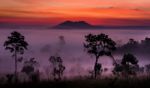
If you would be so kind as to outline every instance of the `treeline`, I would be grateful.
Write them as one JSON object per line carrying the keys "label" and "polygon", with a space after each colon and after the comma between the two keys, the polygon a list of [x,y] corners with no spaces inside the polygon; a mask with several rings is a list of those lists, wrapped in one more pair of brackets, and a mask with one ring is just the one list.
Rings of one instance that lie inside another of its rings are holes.
{"label": "treeline", "polygon": [[[100,63],[99,62],[100,57],[105,56],[111,57],[112,61],[113,59],[113,64],[114,68],[112,72],[114,73],[112,74],[118,77],[125,77],[136,76],[140,69],[139,64],[139,62],[135,55],[131,52],[134,52],[134,49],[138,49],[136,48],[140,46],[142,47],[146,47],[149,43],[150,45],[150,39],[148,38],[147,38],[140,43],[132,39],[130,39],[128,43],[120,47],[115,46],[117,45],[115,41],[111,39],[108,35],[101,33],[96,35],[94,34],[89,34],[85,36],[84,46],[83,44],[83,46],[86,53],[95,57],[95,61],[92,72],[91,73],[91,78],[95,78],[94,79],[98,78],[99,75],[100,77],[103,70],[102,69],[102,64]],[[4,43],[4,46],[6,50],[9,50],[12,55],[12,59],[13,57],[15,61],[15,69],[14,74],[8,74],[6,75],[7,79],[7,82],[10,83],[13,81],[16,83],[19,81],[18,74],[20,72],[22,72],[26,74],[30,81],[36,82],[40,80],[40,73],[38,68],[35,67],[40,64],[34,57],[27,60],[24,60],[22,70],[20,71],[18,71],[18,63],[22,62],[24,58],[23,57],[24,51],[27,50],[28,50],[28,46],[29,44],[21,33],[14,31],[9,35],[7,39]],[[63,58],[60,57],[62,56],[53,55],[55,56],[50,56],[50,58],[46,60],[49,61],[51,65],[52,71],[50,74],[52,75],[54,80],[61,80],[63,76],[64,72],[66,68],[63,62]],[[112,53],[116,51],[123,51],[123,55],[120,63],[116,61]],[[150,67],[148,66],[147,66],[148,68]]]}
{"label": "treeline", "polygon": [[117,47],[117,51],[115,52],[119,53],[123,53],[128,52],[135,53],[141,55],[145,55],[149,56],[150,54],[149,55],[150,49],[150,38],[147,37],[143,40],[142,40],[139,42],[133,39],[129,39],[129,40],[126,44],[120,45],[122,46]]}
{"label": "treeline", "polygon": [[[40,79],[40,75],[39,68],[36,67],[41,63],[39,62],[38,62],[36,58],[32,57],[34,58],[29,58],[24,60],[23,53],[24,55],[25,50],[28,50],[28,46],[29,46],[28,42],[26,41],[24,36],[20,33],[16,31],[15,31],[11,33],[9,37],[8,35],[6,42],[5,40],[4,45],[5,50],[9,50],[12,55],[12,57],[15,61],[14,65],[15,71],[14,69],[14,74],[6,74],[7,82],[10,83],[15,82],[15,83],[19,82],[19,73],[24,73],[26,74],[28,79],[33,82],[38,82]],[[61,80],[63,73],[65,69],[65,66],[63,64],[63,60],[60,56],[54,55],[55,56],[50,56],[50,58],[46,60],[50,62],[52,70],[51,74],[53,75],[53,79],[56,80]],[[22,69],[20,66],[21,70],[22,71],[18,71],[18,63],[22,63],[23,65]]]}

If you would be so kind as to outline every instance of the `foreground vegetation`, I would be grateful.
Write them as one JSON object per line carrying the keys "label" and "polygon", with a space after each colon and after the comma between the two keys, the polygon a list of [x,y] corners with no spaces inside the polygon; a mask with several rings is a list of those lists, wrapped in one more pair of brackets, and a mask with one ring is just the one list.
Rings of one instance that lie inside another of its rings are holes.
{"label": "foreground vegetation", "polygon": [[146,87],[150,86],[150,77],[146,77],[148,78],[141,78],[143,79],[135,78],[124,78],[126,79],[112,78],[96,79],[78,79],[70,80],[54,81],[49,81],[33,82],[22,83],[14,84],[4,84],[0,86],[2,88],[148,88]]}
{"label": "foreground vegetation", "polygon": [[[84,78],[67,79],[63,79],[64,70],[67,68],[64,64],[62,58],[58,55],[49,56],[51,57],[47,60],[51,63],[52,71],[48,74],[53,76],[52,80],[45,81],[43,80],[40,81],[40,73],[38,67],[36,70],[36,66],[40,64],[34,57],[24,61],[24,63],[21,71],[18,72],[18,65],[19,61],[21,63],[24,58],[23,57],[24,51],[28,49],[28,44],[25,40],[25,37],[18,32],[13,31],[11,34],[5,42],[4,45],[5,49],[10,51],[15,61],[15,69],[14,74],[6,74],[6,84],[1,81],[0,82],[0,87],[3,88],[33,88],[31,87],[40,88],[69,88],[144,88],[148,86],[150,86],[150,76],[146,77],[137,77],[139,72],[140,73],[142,74],[146,71],[149,76],[150,72],[150,65],[146,65],[146,70],[145,69],[144,71],[144,67],[140,67],[138,62],[139,62],[135,55],[130,52],[129,51],[124,53],[121,62],[117,62],[115,58],[112,56],[113,52],[117,49],[115,41],[114,41],[106,35],[102,33],[97,35],[91,34],[86,35],[85,37],[84,48],[86,52],[90,55],[96,56],[95,57],[95,63],[93,67],[93,69],[90,73],[90,78],[82,77]],[[108,69],[103,70],[102,68],[102,64],[98,62],[99,58],[103,56],[106,56],[111,57],[112,61],[113,59],[113,64],[114,68],[112,72],[113,72],[113,77],[107,78],[103,78],[101,75],[102,72],[107,70]],[[30,80],[24,82],[20,82],[18,74],[20,72],[24,73],[28,76],[26,77]],[[132,38],[129,43],[125,46],[134,46],[137,44]],[[145,42],[144,44],[150,44],[150,43]],[[148,42],[150,39],[146,38]],[[118,49],[122,49],[121,47]],[[63,39],[63,37],[60,38]]]}

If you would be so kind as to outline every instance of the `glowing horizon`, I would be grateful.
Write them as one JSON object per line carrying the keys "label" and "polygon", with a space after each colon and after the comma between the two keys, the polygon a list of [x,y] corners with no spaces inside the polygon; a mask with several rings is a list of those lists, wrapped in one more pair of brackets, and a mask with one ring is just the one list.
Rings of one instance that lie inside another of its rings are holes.
{"label": "glowing horizon", "polygon": [[[135,25],[149,25],[150,23],[150,1],[148,0],[128,0],[124,1],[116,0],[108,0],[110,1],[104,0],[78,0],[6,0],[4,1],[0,1],[0,22],[34,22],[39,21],[39,23],[47,23],[56,24],[63,21],[68,20],[76,21],[81,20],[87,21],[88,22],[92,24],[99,24],[103,25],[103,24],[107,25],[111,24],[122,25],[131,25],[130,21],[135,21],[139,22]],[[116,19],[118,23],[114,23],[115,22]],[[119,23],[118,24],[119,19],[121,23]],[[132,22],[132,25],[136,23]],[[126,22],[121,22],[124,21]]]}

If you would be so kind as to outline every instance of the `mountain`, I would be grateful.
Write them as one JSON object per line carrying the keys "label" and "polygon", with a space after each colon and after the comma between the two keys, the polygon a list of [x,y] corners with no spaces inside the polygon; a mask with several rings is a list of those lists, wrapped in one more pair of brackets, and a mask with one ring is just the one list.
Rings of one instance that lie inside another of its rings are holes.
{"label": "mountain", "polygon": [[19,22],[21,23],[4,22],[0,22],[0,28],[3,29],[3,28],[6,29],[145,29],[150,30],[150,26],[135,25],[133,26],[118,26],[102,25],[92,25],[84,21],[65,21],[57,25],[52,27],[52,25],[47,23],[46,24],[42,23],[44,24],[30,23],[23,23]]}
{"label": "mountain", "polygon": [[94,26],[84,21],[74,21],[76,22],[70,21],[66,21],[64,22],[63,22],[53,27],[53,28],[60,29],[78,29],[76,28],[80,29],[78,28],[86,29],[97,28],[97,26]]}
{"label": "mountain", "polygon": [[76,22],[72,21],[67,21],[63,22],[51,28],[58,29],[148,29],[149,31],[150,27],[150,26],[143,26],[139,25],[135,26],[104,26],[96,25],[92,25],[84,21],[74,21]]}

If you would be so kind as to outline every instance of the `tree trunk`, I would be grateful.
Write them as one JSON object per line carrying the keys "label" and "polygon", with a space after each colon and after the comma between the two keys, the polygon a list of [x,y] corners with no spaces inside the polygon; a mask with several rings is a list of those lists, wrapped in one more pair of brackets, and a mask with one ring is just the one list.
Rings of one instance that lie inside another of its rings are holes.
{"label": "tree trunk", "polygon": [[17,52],[15,50],[15,57],[14,55],[15,59],[15,74],[14,72],[15,78],[15,82],[16,84],[18,80],[17,69]]}
{"label": "tree trunk", "polygon": [[111,57],[113,61],[113,65],[115,65],[116,67],[117,63],[114,57],[112,55],[109,57]]}
{"label": "tree trunk", "polygon": [[94,69],[94,78],[98,77],[97,76],[96,68],[98,61],[98,57],[96,57],[96,59]]}
{"label": "tree trunk", "polygon": [[59,71],[59,80],[61,80],[61,73]]}

